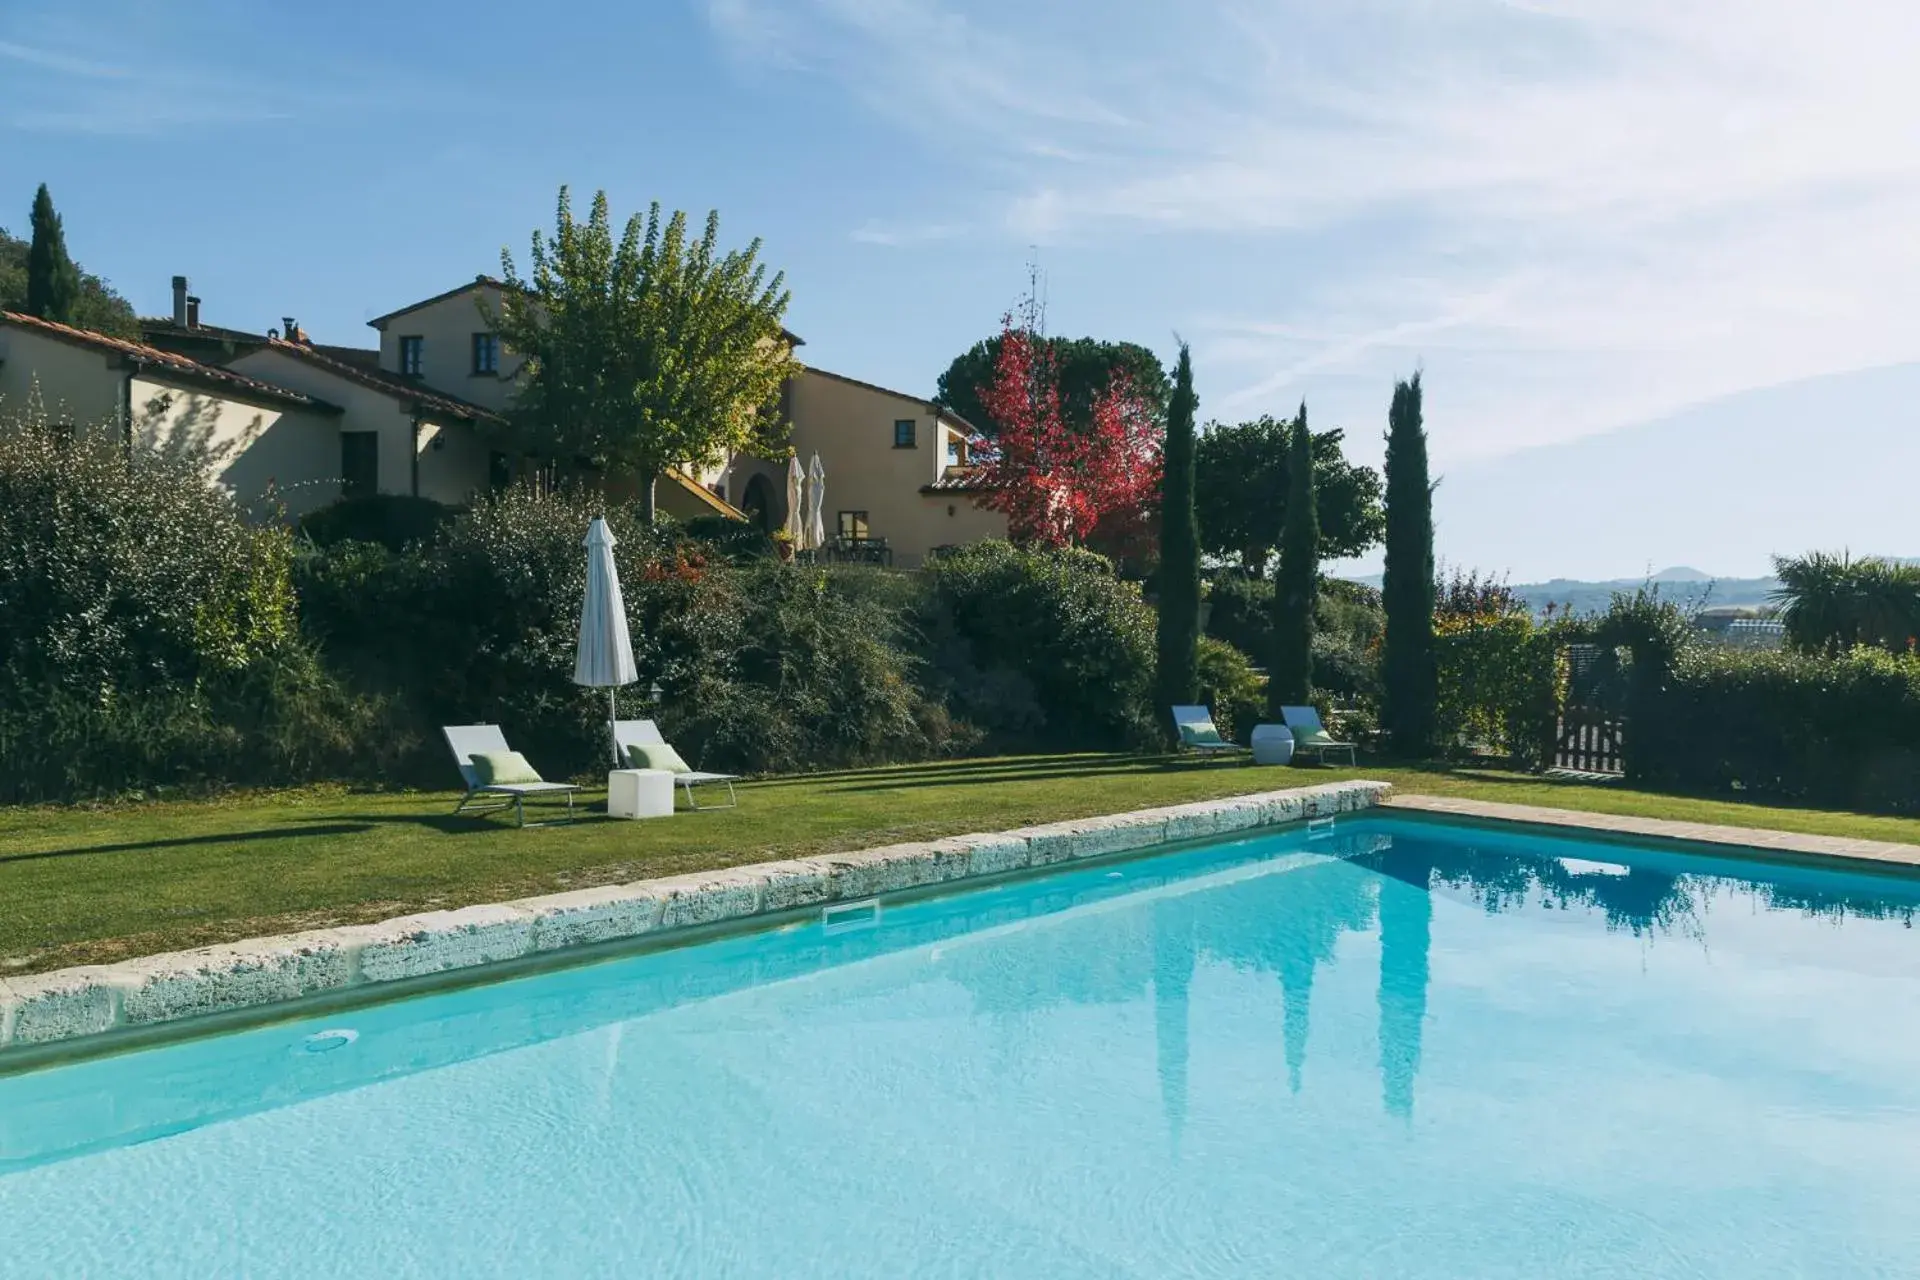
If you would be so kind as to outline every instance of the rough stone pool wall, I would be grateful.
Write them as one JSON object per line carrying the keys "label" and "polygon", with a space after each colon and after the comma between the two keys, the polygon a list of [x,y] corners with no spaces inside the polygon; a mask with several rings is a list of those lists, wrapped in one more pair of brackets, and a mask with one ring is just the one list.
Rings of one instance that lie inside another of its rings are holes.
{"label": "rough stone pool wall", "polygon": [[1022,828],[723,869],[409,916],[373,924],[318,930],[0,980],[0,1065],[6,1052],[327,995],[685,929],[1150,848],[1160,844],[1222,836],[1374,807],[1391,792],[1384,782],[1348,781]]}

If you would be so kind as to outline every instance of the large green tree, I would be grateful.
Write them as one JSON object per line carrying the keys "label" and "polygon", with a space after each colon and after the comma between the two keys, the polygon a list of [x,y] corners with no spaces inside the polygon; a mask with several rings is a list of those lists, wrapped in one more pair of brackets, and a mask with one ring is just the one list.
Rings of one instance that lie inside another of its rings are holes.
{"label": "large green tree", "polygon": [[[99,277],[74,266],[77,292],[62,322],[116,336],[137,339],[140,330],[132,306]],[[0,230],[0,309],[40,315],[30,304],[29,293],[30,264],[35,258],[34,243]],[[34,203],[34,224],[36,240],[43,222],[49,226],[54,237],[63,240],[58,215],[54,211],[46,188],[42,185]],[[66,253],[62,242],[61,257]]]}
{"label": "large green tree", "polygon": [[1312,648],[1320,547],[1312,437],[1307,424],[1307,410],[1304,403],[1291,427],[1284,524],[1281,533],[1273,603],[1273,651],[1270,661],[1268,692],[1269,714],[1278,722],[1282,707],[1306,705],[1312,690]]}
{"label": "large green tree", "polygon": [[656,201],[644,219],[635,215],[615,242],[605,192],[596,193],[588,220],[575,220],[567,188],[561,188],[553,236],[533,235],[530,279],[519,276],[510,251],[501,253],[505,283],[497,326],[505,345],[526,358],[509,418],[518,445],[566,470],[630,474],[639,480],[643,516],[652,520],[654,480],[669,466],[704,465],[740,450],[775,455],[785,446],[785,427],[776,410],[780,389],[798,367],[781,324],[790,298],[781,272],[768,281],[757,238],[742,250],[720,251],[717,214],[710,212],[701,238],[689,239],[684,212],[665,217]]}
{"label": "large green tree", "polygon": [[1382,592],[1385,621],[1382,664],[1384,722],[1394,751],[1407,756],[1425,755],[1435,741],[1437,675],[1434,632],[1435,570],[1432,493],[1419,373],[1396,385],[1389,414],[1385,467],[1386,491],[1385,566]]}
{"label": "large green tree", "polygon": [[[1196,444],[1196,477],[1201,548],[1220,560],[1238,560],[1243,570],[1254,577],[1262,575],[1279,541],[1287,509],[1285,496],[1290,492],[1289,459],[1292,447],[1292,422],[1267,416],[1235,424],[1211,423]],[[1321,557],[1340,560],[1361,555],[1378,542],[1383,528],[1380,476],[1374,469],[1349,462],[1342,451],[1344,433],[1336,429],[1314,434],[1311,439],[1312,466]]]}
{"label": "large green tree", "polygon": [[67,251],[61,217],[55,209],[47,186],[43,182],[38,188],[31,213],[31,242],[28,255],[25,305],[28,315],[65,324],[72,323],[80,291],[79,271]]}
{"label": "large green tree", "polygon": [[1162,457],[1160,559],[1158,583],[1158,702],[1161,708],[1192,704],[1197,696],[1197,655],[1201,583],[1194,485],[1194,438],[1197,407],[1189,349],[1182,342],[1176,368]]}
{"label": "large green tree", "polygon": [[[1058,375],[1062,420],[1071,429],[1084,432],[1091,428],[1097,399],[1108,393],[1115,370],[1124,374],[1133,387],[1152,406],[1156,418],[1164,418],[1169,408],[1170,382],[1156,353],[1135,343],[1102,341],[1091,338],[1068,339],[1055,337],[1038,339],[1036,345],[1044,349]],[[938,379],[935,401],[984,431],[993,432],[997,427],[985,403],[999,368],[1004,333],[981,341],[959,356]]]}

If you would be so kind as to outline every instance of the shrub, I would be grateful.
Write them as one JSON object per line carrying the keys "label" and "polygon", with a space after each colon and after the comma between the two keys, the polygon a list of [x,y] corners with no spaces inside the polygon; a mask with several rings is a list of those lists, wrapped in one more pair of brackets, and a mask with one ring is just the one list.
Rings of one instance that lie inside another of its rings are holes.
{"label": "shrub", "polygon": [[1525,610],[1486,614],[1445,613],[1436,620],[1435,649],[1437,668],[1437,715],[1444,746],[1455,748],[1487,748],[1524,767],[1544,765],[1545,741],[1559,699],[1558,640],[1552,633],[1538,630]]}
{"label": "shrub", "polygon": [[927,701],[914,679],[918,664],[904,635],[904,611],[836,590],[828,572],[764,561],[741,573],[735,587],[746,606],[724,660],[708,668],[680,702],[686,709],[670,723],[699,757],[733,769],[791,771],[919,758],[950,743],[953,732],[938,708]]}
{"label": "shrub", "polygon": [[1118,579],[1109,560],[1082,550],[1029,550],[996,540],[956,549],[927,565],[928,596],[920,622],[934,664],[933,687],[956,714],[1002,742],[1013,736],[1037,745],[1112,749],[1156,742],[1150,696],[1154,666],[1155,622],[1136,585]]}
{"label": "shrub", "polygon": [[296,636],[289,539],[283,531],[250,526],[189,454],[124,453],[114,432],[86,432],[68,442],[28,420],[0,428],[0,764],[0,799],[64,799],[164,784],[281,782],[296,779],[323,758],[331,771],[358,757],[348,742],[371,712],[328,680]]}
{"label": "shrub", "polygon": [[1339,579],[1322,579],[1317,597],[1314,669],[1316,687],[1370,711],[1381,698],[1380,646],[1386,620],[1378,589]]}
{"label": "shrub", "polygon": [[298,526],[316,545],[329,546],[349,541],[378,544],[394,551],[430,540],[440,527],[457,513],[455,509],[429,499],[405,495],[382,494],[343,499],[302,516]]}
{"label": "shrub", "polygon": [[589,691],[571,682],[586,577],[584,534],[591,517],[603,513],[612,532],[642,688],[654,680],[670,691],[694,687],[722,651],[740,607],[712,577],[702,556],[675,550],[669,532],[644,529],[623,509],[602,510],[585,495],[543,494],[518,488],[492,497],[448,521],[430,542],[393,556],[350,544],[334,549],[302,574],[307,595],[302,624],[361,686],[396,693],[425,754],[411,763],[409,777],[444,781],[449,767],[438,745],[438,725],[493,720],[550,777],[576,776],[609,760],[605,691]]}
{"label": "shrub", "polygon": [[1198,649],[1198,684],[1202,702],[1211,707],[1215,724],[1222,735],[1245,743],[1255,725],[1261,722],[1265,706],[1266,682],[1243,652],[1225,642],[1209,636],[1201,638]]}
{"label": "shrub", "polygon": [[680,523],[678,529],[686,540],[703,544],[711,557],[741,563],[753,560],[772,558],[775,554],[774,538],[757,525],[725,516],[713,515],[693,518]]}
{"label": "shrub", "polygon": [[[604,514],[612,532],[639,680],[616,695],[626,714],[652,714],[697,766],[744,771],[805,769],[920,757],[955,740],[955,731],[920,693],[905,618],[915,599],[883,601],[880,587],[858,573],[795,568],[770,559],[717,560],[682,526],[643,527],[624,509],[601,510],[589,496],[514,491],[497,496],[450,521],[432,542],[397,555],[366,544],[341,544],[302,564],[303,626],[359,687],[388,693],[422,750],[408,765],[408,776],[444,783],[449,767],[438,741],[438,725],[491,719],[552,778],[603,771],[609,758],[605,692],[578,687],[571,680],[585,580],[584,531],[594,514]],[[660,708],[644,707],[639,690],[657,682],[664,691]]]}
{"label": "shrub", "polygon": [[1731,791],[1829,807],[1908,812],[1920,810],[1920,659],[1863,647],[1839,655],[1819,656],[1701,646],[1683,651],[1660,683],[1637,693],[1626,739],[1628,776],[1649,785],[1710,792]]}
{"label": "shrub", "polygon": [[1271,580],[1249,577],[1237,571],[1219,572],[1212,580],[1206,631],[1211,636],[1231,645],[1244,654],[1257,657],[1272,652],[1272,602],[1274,591]]}
{"label": "shrub", "polygon": [[1898,654],[1913,648],[1920,633],[1920,565],[1869,557],[1858,559],[1817,552],[1801,557],[1775,558],[1775,570],[1782,584],[1777,596],[1783,603],[1781,615],[1789,645],[1804,652],[1835,654],[1857,645],[1874,645]]}

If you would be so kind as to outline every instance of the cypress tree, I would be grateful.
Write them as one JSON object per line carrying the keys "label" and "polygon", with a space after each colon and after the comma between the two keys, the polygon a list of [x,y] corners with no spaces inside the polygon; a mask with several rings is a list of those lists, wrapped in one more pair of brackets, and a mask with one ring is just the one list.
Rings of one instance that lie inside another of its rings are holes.
{"label": "cypress tree", "polygon": [[35,317],[61,323],[71,323],[80,291],[80,273],[67,252],[60,216],[55,210],[47,186],[43,183],[38,188],[31,214],[31,240],[28,257],[26,311]]}
{"label": "cypress tree", "polygon": [[1433,624],[1435,576],[1432,492],[1423,419],[1420,374],[1396,384],[1390,411],[1385,463],[1386,513],[1385,541],[1383,674],[1384,694],[1383,719],[1393,750],[1408,757],[1428,754],[1435,741],[1437,678]]}
{"label": "cypress tree", "polygon": [[[1162,708],[1192,704],[1198,696],[1197,650],[1200,627],[1200,559],[1194,489],[1194,442],[1197,408],[1189,349],[1181,345],[1168,417],[1163,456],[1158,614],[1157,699]],[[1169,735],[1172,731],[1170,719],[1163,722]]]}
{"label": "cypress tree", "polygon": [[1282,707],[1308,704],[1312,685],[1312,648],[1320,537],[1312,460],[1312,441],[1304,402],[1290,431],[1285,504],[1273,601],[1273,651],[1270,662],[1268,696],[1269,716],[1278,723]]}

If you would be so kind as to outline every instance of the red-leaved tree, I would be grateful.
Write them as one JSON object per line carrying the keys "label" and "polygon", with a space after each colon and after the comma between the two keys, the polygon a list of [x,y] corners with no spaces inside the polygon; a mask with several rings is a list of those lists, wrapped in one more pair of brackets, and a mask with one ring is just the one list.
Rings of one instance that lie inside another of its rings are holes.
{"label": "red-leaved tree", "polygon": [[1094,401],[1088,429],[1076,432],[1063,420],[1058,373],[1050,347],[1006,316],[993,381],[980,394],[995,435],[975,447],[981,505],[1004,513],[1014,541],[1057,546],[1095,541],[1118,554],[1137,554],[1149,539],[1159,484],[1164,433],[1151,404],[1119,369]]}

